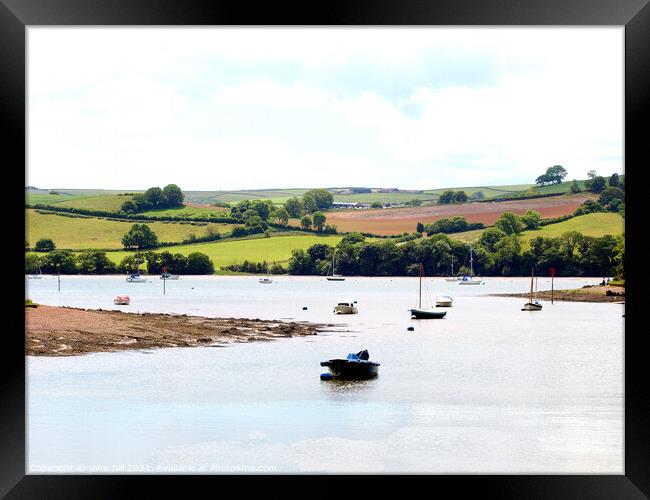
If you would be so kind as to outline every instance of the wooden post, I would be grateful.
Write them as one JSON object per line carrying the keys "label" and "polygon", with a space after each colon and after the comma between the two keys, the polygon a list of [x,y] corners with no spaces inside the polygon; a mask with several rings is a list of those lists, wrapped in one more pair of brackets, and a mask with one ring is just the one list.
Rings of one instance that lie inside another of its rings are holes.
{"label": "wooden post", "polygon": [[57,270],[58,286],[58,290],[60,293],[60,264],[57,264]]}
{"label": "wooden post", "polygon": [[551,302],[553,305],[554,293],[554,274],[552,274],[551,298]]}

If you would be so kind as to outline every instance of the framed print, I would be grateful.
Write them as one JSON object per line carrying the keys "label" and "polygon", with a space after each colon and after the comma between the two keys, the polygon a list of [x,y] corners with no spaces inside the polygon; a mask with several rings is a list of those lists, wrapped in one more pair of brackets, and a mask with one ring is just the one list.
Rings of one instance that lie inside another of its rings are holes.
{"label": "framed print", "polygon": [[251,8],[224,2],[49,2],[0,0],[1,117],[11,170],[24,166],[24,201],[14,185],[7,205],[24,208],[25,246],[10,275],[25,281],[25,308],[13,307],[3,357],[3,440],[0,491],[9,498],[115,496],[137,481],[220,480],[225,476],[418,475],[464,492],[508,498],[644,498],[648,496],[648,409],[640,312],[642,253],[639,228],[647,104],[650,7],[644,2],[428,2],[407,6],[395,2],[330,4],[320,14],[281,6]]}

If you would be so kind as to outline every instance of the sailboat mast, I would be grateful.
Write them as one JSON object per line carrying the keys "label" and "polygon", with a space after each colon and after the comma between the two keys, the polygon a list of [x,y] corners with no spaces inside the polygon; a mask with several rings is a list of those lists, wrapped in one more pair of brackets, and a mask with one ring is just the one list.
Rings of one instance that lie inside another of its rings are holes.
{"label": "sailboat mast", "polygon": [[472,248],[470,245],[470,277],[473,277],[473,261]]}
{"label": "sailboat mast", "polygon": [[422,281],[423,269],[423,265],[421,262],[420,267],[419,287],[419,304],[418,306],[421,310],[421,299]]}
{"label": "sailboat mast", "polygon": [[533,298],[533,284],[534,268],[532,268],[531,271],[531,282],[530,297],[529,302],[531,302],[532,304]]}
{"label": "sailboat mast", "polygon": [[453,254],[452,252],[451,259],[451,272],[450,276],[452,276],[452,278],[454,274],[453,269]]}

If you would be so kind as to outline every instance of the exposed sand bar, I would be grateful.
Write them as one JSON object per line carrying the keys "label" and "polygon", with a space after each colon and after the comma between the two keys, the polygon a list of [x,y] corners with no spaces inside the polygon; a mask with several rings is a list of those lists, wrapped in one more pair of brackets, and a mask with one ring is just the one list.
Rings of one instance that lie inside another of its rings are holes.
{"label": "exposed sand bar", "polygon": [[26,354],[37,356],[68,356],[94,352],[103,352],[165,347],[187,347],[217,345],[239,342],[262,341],[294,336],[315,335],[335,325],[300,322],[288,322],[238,318],[211,318],[194,316],[144,313],[140,314],[117,311],[95,310],[40,305],[35,308],[26,308]]}
{"label": "exposed sand bar", "polygon": [[[582,288],[553,290],[553,300],[560,301],[589,302],[607,302],[611,303],[624,302],[625,298],[625,291],[624,287],[618,286],[599,286],[601,285],[591,286],[588,285]],[[511,293],[489,294],[493,296],[529,298],[529,292],[524,293]],[[552,293],[550,290],[546,290],[537,292],[537,299],[550,301]]]}

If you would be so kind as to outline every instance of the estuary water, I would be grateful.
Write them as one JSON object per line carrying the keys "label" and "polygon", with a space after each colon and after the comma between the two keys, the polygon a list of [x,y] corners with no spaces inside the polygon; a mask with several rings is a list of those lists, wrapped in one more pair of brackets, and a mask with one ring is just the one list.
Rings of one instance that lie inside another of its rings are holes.
{"label": "estuary water", "polygon": [[[125,276],[62,276],[59,292],[56,276],[26,281],[26,296],[37,303],[130,311],[335,323],[336,329],[313,336],[214,347],[170,348],[61,357],[27,357],[27,473],[408,472],[451,473],[567,473],[623,474],[624,470],[624,322],[624,305],[607,303],[545,302],[542,312],[521,312],[525,298],[489,297],[490,293],[529,291],[529,278],[486,278],[483,286],[460,286],[440,278],[425,279],[424,305],[437,295],[451,295],[455,301],[443,320],[411,320],[408,309],[417,305],[418,278],[348,278],[343,282],[329,282],[322,277],[273,277],[273,284],[261,284],[252,276],[185,277],[164,283],[155,275],[146,283],[125,283]],[[320,361],[368,348],[371,360],[381,362],[378,379],[359,382],[320,381]],[[600,282],[600,278],[557,278],[555,288],[575,288]],[[333,308],[336,303],[357,301],[358,315],[334,316]],[[130,306],[113,306],[112,299],[120,293],[131,296]],[[550,278],[538,282],[539,290],[550,289]]]}

